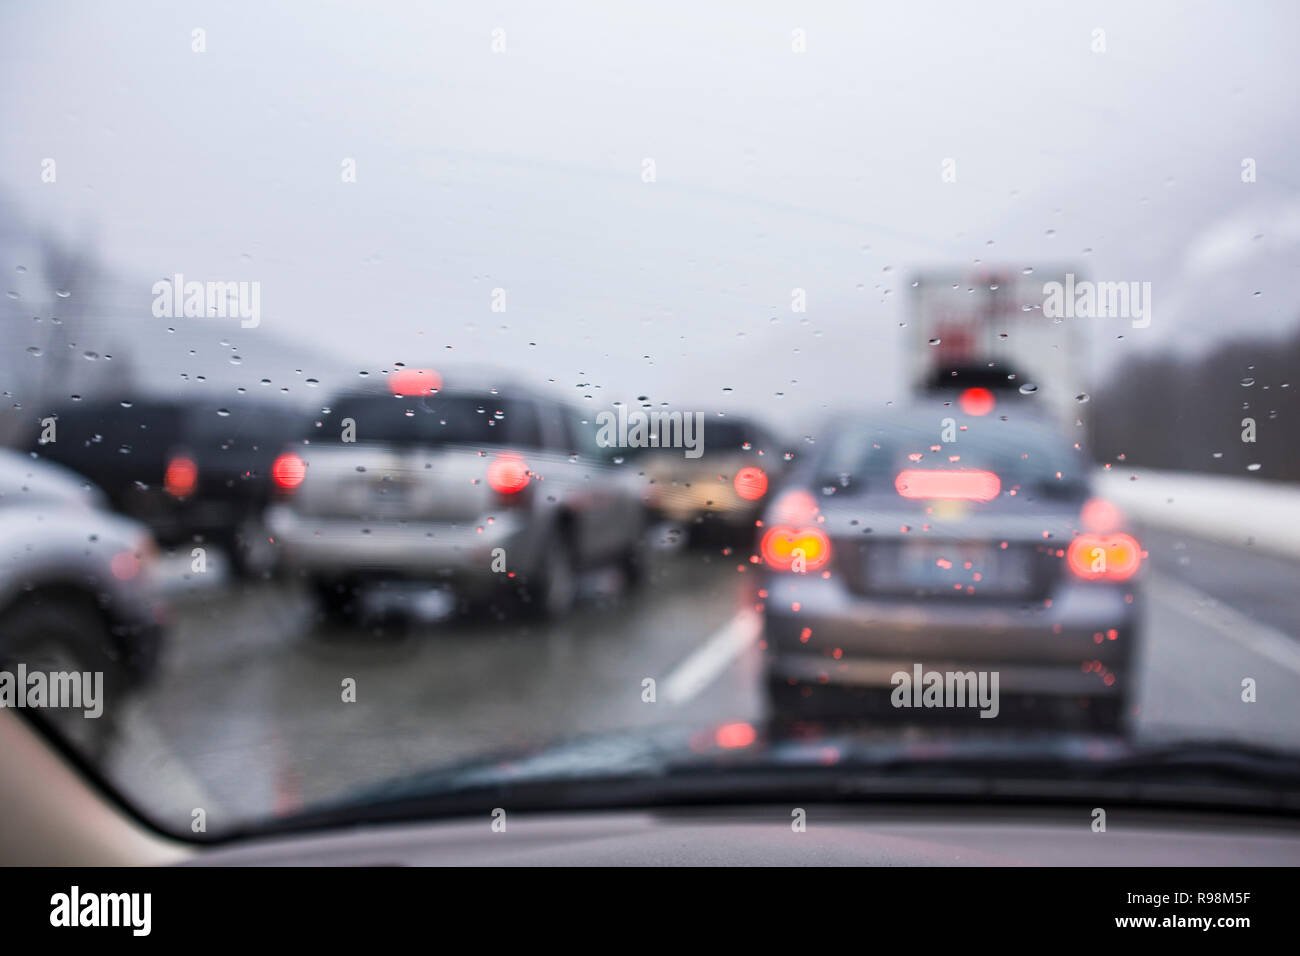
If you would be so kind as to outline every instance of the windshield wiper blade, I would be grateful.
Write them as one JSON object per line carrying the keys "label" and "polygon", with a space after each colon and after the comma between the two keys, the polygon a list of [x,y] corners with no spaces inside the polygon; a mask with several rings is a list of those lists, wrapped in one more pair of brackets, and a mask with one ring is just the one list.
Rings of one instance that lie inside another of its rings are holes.
{"label": "windshield wiper blade", "polygon": [[[1199,741],[1153,746],[1074,735],[1034,735],[1028,738],[952,737],[878,740],[835,735],[807,741],[766,737],[747,751],[692,752],[670,727],[654,731],[598,735],[542,749],[425,770],[368,787],[263,828],[267,831],[458,816],[505,804],[534,811],[618,809],[739,804],[795,799],[845,802],[1006,801],[1052,803],[1104,798],[1148,805],[1300,812],[1300,755],[1225,742]],[[823,759],[830,748],[837,754],[833,763]]]}
{"label": "windshield wiper blade", "polygon": [[1228,778],[1233,781],[1267,782],[1300,786],[1300,755],[1257,746],[1227,742],[1190,742],[1138,749],[1130,755],[1109,762],[1100,769],[1103,777],[1175,777],[1198,773]]}

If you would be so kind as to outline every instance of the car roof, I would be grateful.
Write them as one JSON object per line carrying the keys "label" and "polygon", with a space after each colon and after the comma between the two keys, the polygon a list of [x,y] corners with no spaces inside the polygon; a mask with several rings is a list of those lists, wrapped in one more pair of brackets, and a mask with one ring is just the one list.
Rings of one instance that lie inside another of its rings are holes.
{"label": "car roof", "polygon": [[842,411],[832,414],[827,422],[830,428],[864,428],[884,433],[901,431],[934,430],[944,418],[953,418],[961,425],[987,432],[997,429],[1004,432],[1020,431],[1045,440],[1067,441],[1068,437],[1063,429],[1049,416],[1021,406],[1006,410],[1006,414],[999,414],[999,409],[987,415],[968,415],[954,401],[936,400],[899,405],[892,405],[873,412],[853,411]]}

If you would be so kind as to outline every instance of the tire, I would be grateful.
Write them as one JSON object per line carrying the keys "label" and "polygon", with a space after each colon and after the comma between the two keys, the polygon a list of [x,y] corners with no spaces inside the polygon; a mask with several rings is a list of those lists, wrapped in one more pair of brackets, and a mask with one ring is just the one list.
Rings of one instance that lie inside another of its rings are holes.
{"label": "tire", "polygon": [[92,596],[77,592],[61,590],[31,593],[22,597],[0,615],[0,668],[12,671],[21,662],[31,671],[61,671],[71,669],[102,674],[101,717],[91,719],[76,711],[47,710],[40,713],[37,718],[51,725],[75,744],[100,755],[108,751],[116,735],[121,706],[134,683],[121,661],[121,654],[106,617]]}
{"label": "tire", "polygon": [[232,573],[240,580],[260,580],[275,572],[278,563],[276,548],[269,541],[269,530],[258,516],[250,516],[241,521],[224,543]]}
{"label": "tire", "polygon": [[768,673],[764,678],[764,686],[768,717],[774,725],[783,726],[799,719],[804,709],[800,686],[792,686],[785,678]]}
{"label": "tire", "polygon": [[568,540],[561,532],[556,532],[547,542],[538,565],[523,588],[523,596],[526,615],[538,620],[558,620],[568,615],[576,604],[577,588],[577,572],[572,548]]}
{"label": "tire", "polygon": [[642,589],[646,582],[648,574],[646,547],[639,539],[624,553],[619,562],[619,567],[624,579],[626,592],[630,594]]}
{"label": "tire", "polygon": [[625,593],[630,594],[640,590],[646,583],[649,576],[650,562],[650,555],[654,548],[651,537],[655,534],[656,522],[654,514],[650,509],[643,507],[637,513],[638,527],[627,547],[619,558],[618,565],[625,581]]}
{"label": "tire", "polygon": [[353,581],[345,580],[312,578],[309,584],[318,611],[329,624],[343,626],[355,626],[361,620],[361,602],[357,586]]}

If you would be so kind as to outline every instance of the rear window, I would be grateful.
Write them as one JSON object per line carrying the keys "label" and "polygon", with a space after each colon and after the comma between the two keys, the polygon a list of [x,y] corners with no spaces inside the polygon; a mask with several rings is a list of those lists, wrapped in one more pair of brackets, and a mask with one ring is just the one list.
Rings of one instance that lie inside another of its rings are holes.
{"label": "rear window", "polygon": [[165,457],[180,440],[183,412],[178,406],[125,402],[96,403],[79,408],[65,408],[56,413],[55,442],[38,444],[39,430],[33,437],[33,448],[43,457],[92,475],[105,470],[152,472],[161,470]]}
{"label": "rear window", "polygon": [[203,406],[193,409],[185,429],[186,446],[199,451],[253,450],[279,447],[286,433],[299,426],[304,414],[302,410],[260,405],[232,403],[232,407]]}
{"label": "rear window", "polygon": [[894,479],[905,469],[940,470],[988,470],[998,474],[1003,489],[1021,488],[1027,493],[1073,498],[1086,493],[1086,480],[1080,467],[1087,464],[1085,453],[1038,429],[997,420],[982,421],[945,437],[935,423],[877,426],[861,423],[836,426],[817,466],[821,484],[841,492],[877,491],[893,487]]}
{"label": "rear window", "polygon": [[358,443],[374,442],[427,445],[445,444],[541,446],[541,429],[535,404],[529,401],[504,399],[486,393],[481,396],[432,395],[425,397],[395,396],[354,396],[341,399],[311,427],[309,438],[314,442],[341,442],[351,427],[351,434]]}

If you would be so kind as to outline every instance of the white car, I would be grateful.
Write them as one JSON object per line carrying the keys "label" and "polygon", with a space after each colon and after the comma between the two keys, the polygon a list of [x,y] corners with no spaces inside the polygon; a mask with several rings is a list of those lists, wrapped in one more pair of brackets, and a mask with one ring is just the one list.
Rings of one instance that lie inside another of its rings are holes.
{"label": "white car", "polygon": [[526,612],[553,618],[562,616],[574,602],[577,573],[598,566],[620,566],[631,582],[640,577],[646,510],[641,498],[642,481],[630,467],[620,468],[595,445],[594,431],[562,403],[524,389],[466,388],[431,390],[421,384],[418,370],[407,370],[408,387],[395,380],[392,392],[358,392],[338,396],[307,440],[290,446],[271,468],[280,501],[266,511],[285,571],[308,578],[327,617],[355,619],[366,582],[441,586],[463,604],[519,597]]}
{"label": "white car", "polygon": [[105,510],[105,498],[93,484],[75,473],[12,450],[0,449],[0,669],[54,658],[85,670],[102,671],[108,695],[136,685],[152,674],[159,654],[165,609],[157,595],[154,570],[157,548],[148,530],[140,523]]}

